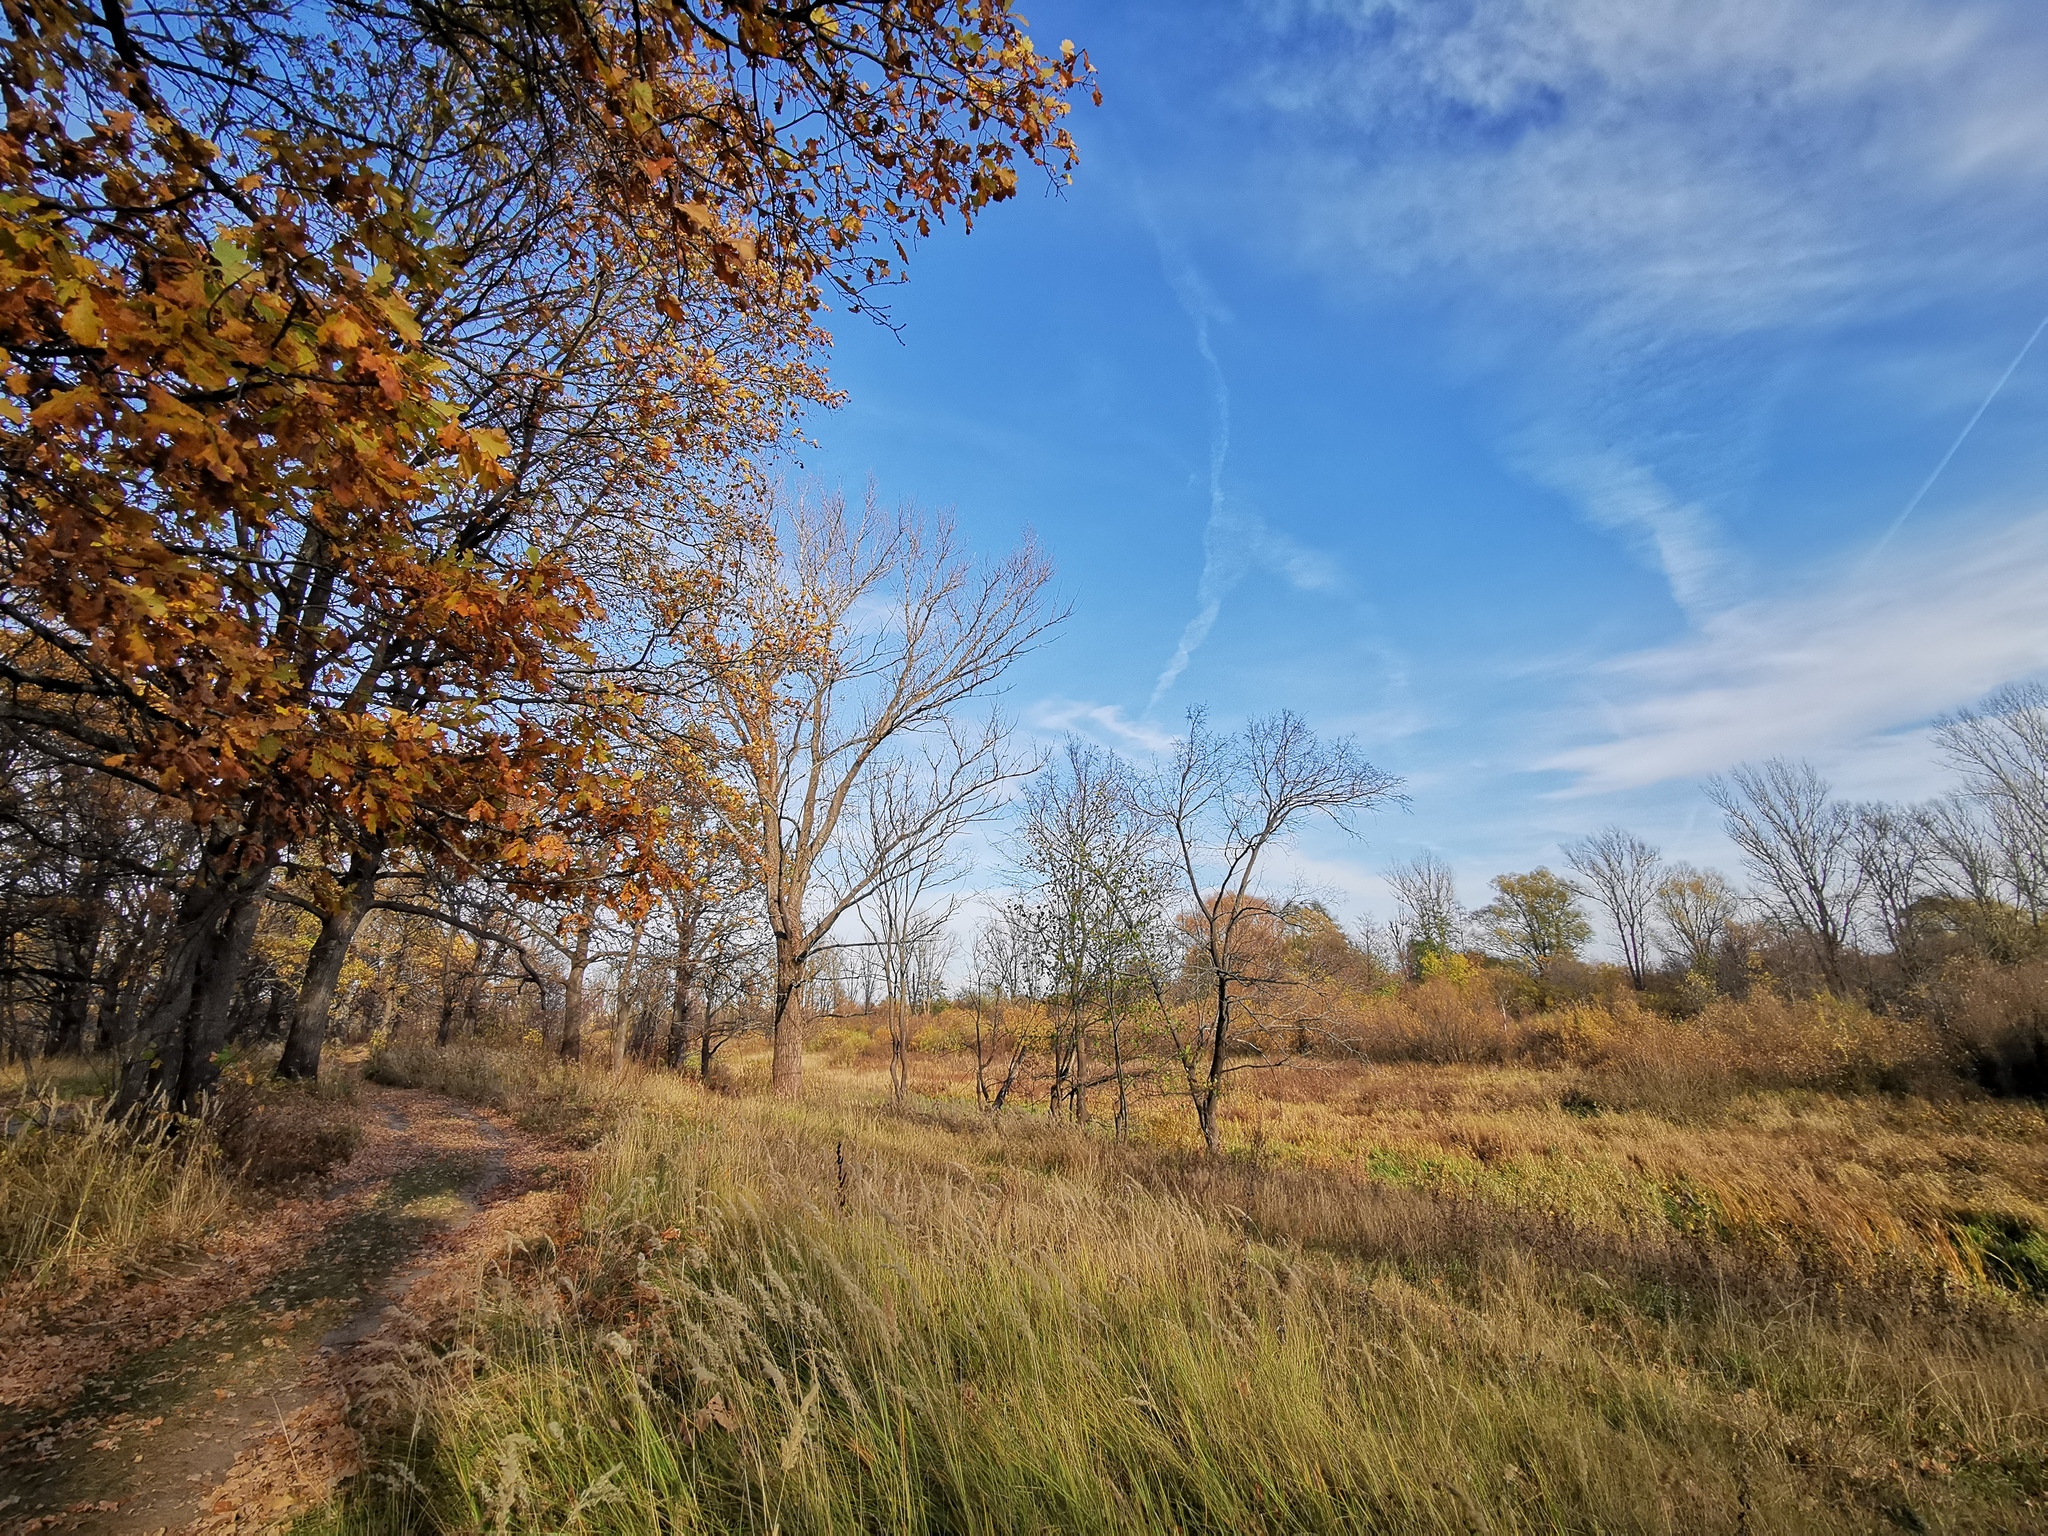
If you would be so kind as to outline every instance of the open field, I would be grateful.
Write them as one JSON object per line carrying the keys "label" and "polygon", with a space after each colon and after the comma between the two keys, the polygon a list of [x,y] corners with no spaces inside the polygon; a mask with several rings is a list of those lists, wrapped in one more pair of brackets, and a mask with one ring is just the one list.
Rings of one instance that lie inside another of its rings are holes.
{"label": "open field", "polygon": [[[721,1056],[723,1092],[674,1074],[560,1066],[513,1048],[388,1046],[368,1063],[374,1082],[424,1088],[504,1112],[503,1125],[549,1144],[567,1182],[505,1214],[371,1366],[346,1373],[366,1471],[299,1521],[302,1532],[787,1530],[2048,1531],[2048,1113],[1959,1089],[1935,1096],[1725,1088],[1623,1109],[1621,1084],[1575,1067],[1315,1061],[1247,1077],[1226,1104],[1226,1155],[1205,1158],[1184,1101],[1141,1098],[1126,1142],[1021,1104],[991,1116],[974,1107],[973,1062],[939,1037],[913,1056],[913,1101],[891,1107],[885,1067],[857,1049],[818,1052],[800,1105],[768,1095],[766,1049],[743,1039]],[[39,1083],[54,1130],[17,1127],[0,1165],[10,1296],[58,1328],[121,1308],[133,1278],[260,1233],[306,1203],[228,1132],[125,1140],[93,1114],[97,1080],[85,1068]],[[271,1089],[267,1148],[304,1155],[310,1113],[327,1129],[351,1113],[353,1067],[314,1094]]]}
{"label": "open field", "polygon": [[[413,1364],[373,1446],[385,1469],[317,1522],[326,1529],[682,1530],[2048,1530],[2048,1310],[2043,1309],[2043,1113],[2031,1104],[1770,1092],[1667,1113],[1600,1111],[1561,1072],[1489,1067],[1316,1067],[1270,1075],[1231,1102],[1229,1155],[1201,1159],[1166,1103],[1151,1105],[1131,1143],[1018,1111],[985,1118],[964,1101],[958,1060],[918,1058],[925,1098],[891,1110],[882,1077],[861,1064],[815,1071],[808,1101],[792,1107],[752,1091],[766,1064],[735,1054],[736,1094],[708,1094],[678,1077],[588,1074],[579,1100],[601,1135],[553,1231],[527,1233]],[[565,1078],[499,1055],[388,1052],[383,1075],[562,1114]]]}

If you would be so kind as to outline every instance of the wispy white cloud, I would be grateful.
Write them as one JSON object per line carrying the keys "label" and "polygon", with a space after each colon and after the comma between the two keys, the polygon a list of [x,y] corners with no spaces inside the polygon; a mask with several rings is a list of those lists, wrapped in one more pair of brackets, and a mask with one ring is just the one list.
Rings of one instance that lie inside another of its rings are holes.
{"label": "wispy white cloud", "polygon": [[1251,101],[1306,130],[1284,150],[1293,235],[1311,255],[1345,270],[1474,278],[1518,299],[1585,307],[1602,326],[1719,336],[1840,316],[1938,273],[1993,285],[2032,273],[2048,171],[2048,39],[2027,23],[2030,5],[1981,0],[1861,0],[1851,16],[1832,0],[1520,0],[1453,6],[1426,0],[1281,0],[1266,11],[1284,46],[1247,87]]}
{"label": "wispy white cloud", "polygon": [[1847,748],[1910,751],[1912,728],[2003,683],[2048,671],[2048,512],[1967,537],[1895,543],[1879,560],[1818,575],[1789,594],[1745,602],[1709,615],[1684,640],[1617,658],[1596,668],[1589,681],[1606,695],[1580,717],[1582,738],[1535,765],[1572,774],[1576,794],[1618,790],[1711,772],[1776,753],[1833,756]]}
{"label": "wispy white cloud", "polygon": [[1523,455],[1531,476],[1576,499],[1593,525],[1624,535],[1665,578],[1678,605],[1689,614],[1700,614],[1725,597],[1733,563],[1711,515],[1699,501],[1681,501],[1650,470],[1612,451],[1547,457],[1534,452]]}
{"label": "wispy white cloud", "polygon": [[1147,708],[1155,708],[1178,679],[1214,627],[1227,594],[1253,571],[1262,569],[1281,577],[1299,590],[1322,590],[1337,585],[1338,574],[1332,562],[1270,526],[1261,514],[1227,497],[1224,476],[1232,433],[1230,388],[1214,345],[1212,326],[1229,318],[1226,310],[1180,245],[1165,232],[1141,195],[1139,204],[1155,240],[1167,280],[1192,327],[1194,343],[1207,379],[1211,411],[1211,433],[1207,480],[1208,513],[1203,532],[1204,561],[1196,592],[1197,610],[1182,631],[1174,651],[1155,683]]}
{"label": "wispy white cloud", "polygon": [[1025,723],[1032,729],[1052,736],[1072,732],[1117,750],[1135,749],[1147,753],[1160,753],[1172,745],[1173,735],[1143,720],[1129,720],[1119,705],[1060,698],[1038,700],[1025,711]]}
{"label": "wispy white cloud", "polygon": [[[1833,0],[1268,0],[1260,13],[1272,47],[1243,70],[1240,99],[1266,122],[1267,204],[1246,227],[1279,231],[1288,248],[1339,284],[1451,298],[1476,349],[1514,382],[1502,454],[1532,480],[1568,495],[1587,522],[1621,537],[1662,574],[1706,647],[1757,610],[1737,605],[1745,575],[1715,517],[1745,492],[1764,451],[1755,407],[1773,363],[1846,326],[1893,320],[1944,296],[2037,295],[2048,226],[2048,36],[2035,0],[1863,0],[1849,13]],[[1948,385],[1928,354],[1947,342],[1933,336],[1894,382],[1906,411],[1945,411]],[[1911,515],[1910,485],[1870,515],[1871,538]]]}

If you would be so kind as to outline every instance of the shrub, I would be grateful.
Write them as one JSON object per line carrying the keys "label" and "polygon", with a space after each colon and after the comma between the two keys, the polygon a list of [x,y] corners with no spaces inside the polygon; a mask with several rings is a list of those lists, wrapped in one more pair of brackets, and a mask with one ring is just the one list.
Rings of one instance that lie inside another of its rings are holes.
{"label": "shrub", "polygon": [[1350,1017],[1336,1032],[1342,1045],[1376,1061],[1413,1060],[1445,1065],[1514,1063],[1578,1069],[1601,1079],[1600,1100],[1643,1107],[1686,1105],[1742,1089],[1789,1087],[1850,1091],[1875,1089],[1937,1091],[1954,1086],[1951,1057],[1936,1028],[1920,1021],[1883,1016],[1853,1002],[1822,995],[1789,1000],[1760,987],[1743,999],[1712,997],[1683,1019],[1652,1009],[1628,992],[1560,1003],[1516,1017],[1479,975],[1462,982],[1440,974],[1386,996],[1373,995],[1353,1002]]}
{"label": "shrub", "polygon": [[205,1120],[229,1168],[252,1184],[269,1187],[292,1184],[324,1174],[350,1159],[361,1139],[361,1126],[351,1095],[337,1086],[260,1080],[251,1072],[227,1073]]}
{"label": "shrub", "polygon": [[1969,959],[1951,962],[1931,989],[1937,1019],[1947,1032],[1962,1067],[1986,1092],[2048,1099],[2048,960],[2032,960],[2005,967],[1983,960]]}

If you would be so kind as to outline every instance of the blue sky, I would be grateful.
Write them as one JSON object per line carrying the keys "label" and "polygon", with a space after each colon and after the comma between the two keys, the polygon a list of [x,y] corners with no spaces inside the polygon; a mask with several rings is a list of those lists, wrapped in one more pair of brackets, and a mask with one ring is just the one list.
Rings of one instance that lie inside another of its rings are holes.
{"label": "blue sky", "polygon": [[1618,820],[1678,855],[1734,868],[1700,779],[1773,752],[1810,757],[1855,797],[1919,798],[1945,783],[1925,737],[1930,719],[2048,663],[2048,337],[2011,367],[2048,313],[2048,14],[2029,0],[1285,0],[1232,4],[1023,6],[1043,47],[1072,36],[1098,65],[1106,104],[1074,116],[1084,163],[1064,196],[1037,191],[921,248],[888,330],[837,316],[834,375],[849,404],[810,421],[806,473],[955,512],[976,544],[996,550],[1031,525],[1054,555],[1073,620],[1019,675],[1008,703],[1029,729],[1143,750],[1200,701],[1225,720],[1287,704],[1405,777],[1413,809],[1378,819],[1364,844],[1310,838],[1294,862],[1349,914],[1389,910],[1377,871],[1426,846],[1450,859],[1471,902],[1492,873],[1558,861],[1558,841]]}

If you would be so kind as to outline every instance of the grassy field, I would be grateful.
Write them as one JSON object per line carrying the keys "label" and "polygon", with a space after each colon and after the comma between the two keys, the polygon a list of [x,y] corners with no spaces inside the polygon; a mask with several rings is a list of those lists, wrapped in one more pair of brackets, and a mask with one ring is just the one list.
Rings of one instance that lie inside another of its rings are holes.
{"label": "grassy field", "polygon": [[1153,1103],[1131,1143],[1024,1112],[988,1119],[971,1108],[958,1059],[920,1059],[926,1098],[894,1111],[872,1067],[820,1068],[801,1106],[750,1091],[759,1064],[737,1057],[734,1095],[668,1077],[575,1078],[500,1055],[388,1052],[374,1070],[579,1127],[596,1142],[558,1230],[527,1234],[393,1383],[377,1472],[314,1524],[325,1530],[704,1531],[1699,1531],[2048,1531],[2048,1176],[2042,1109],[1988,1100],[1750,1092],[1658,1111],[1602,1109],[1568,1073],[1474,1066],[1313,1067],[1268,1075],[1231,1105],[1232,1153],[1219,1163],[1195,1156],[1180,1107]]}

